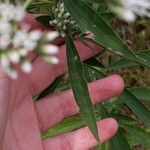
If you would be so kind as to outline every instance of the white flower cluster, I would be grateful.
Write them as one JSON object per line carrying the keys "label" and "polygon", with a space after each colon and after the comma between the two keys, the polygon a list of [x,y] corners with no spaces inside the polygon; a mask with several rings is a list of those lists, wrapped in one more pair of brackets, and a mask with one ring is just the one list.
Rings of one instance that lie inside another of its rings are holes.
{"label": "white flower cluster", "polygon": [[112,8],[120,17],[129,22],[133,22],[136,18],[136,16],[141,16],[150,17],[150,0],[119,0],[119,3],[122,5],[118,6],[114,6],[114,9],[112,6]]}
{"label": "white flower cluster", "polygon": [[131,22],[135,21],[136,17],[139,16],[144,17],[148,17],[149,19],[150,15],[150,0],[111,0],[113,1],[109,2],[108,3],[113,12],[115,12],[120,18],[129,22]]}
{"label": "white flower cluster", "polygon": [[57,64],[59,62],[58,57],[54,56],[58,51],[58,47],[54,45],[47,43],[52,41],[55,39],[59,36],[59,33],[55,31],[48,33],[44,34],[42,31],[38,30],[29,31],[30,27],[19,28],[18,23],[20,21],[22,21],[25,15],[25,11],[23,7],[21,6],[15,6],[11,4],[6,3],[2,3],[1,5],[0,3],[0,64],[3,68],[4,70],[11,78],[15,79],[19,76],[14,66],[17,64],[19,64],[24,72],[26,73],[30,73],[32,69],[32,66],[30,62],[27,58],[28,54],[33,51],[34,51],[39,55],[45,60],[53,64]]}
{"label": "white flower cluster", "polygon": [[75,32],[81,32],[79,28],[75,22],[72,18],[70,14],[69,13],[65,8],[64,3],[61,1],[58,2],[56,7],[52,7],[52,11],[54,19],[50,21],[50,25],[54,26],[60,33],[62,37],[65,37],[65,34],[67,30],[71,31],[74,35]]}

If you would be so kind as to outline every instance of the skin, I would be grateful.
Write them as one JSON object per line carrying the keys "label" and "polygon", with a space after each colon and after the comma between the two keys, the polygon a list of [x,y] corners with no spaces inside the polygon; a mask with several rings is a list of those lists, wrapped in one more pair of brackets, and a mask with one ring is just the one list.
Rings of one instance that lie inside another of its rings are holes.
{"label": "skin", "polygon": [[[32,97],[39,92],[45,89],[49,84],[53,82],[55,78],[67,71],[66,63],[65,50],[65,45],[63,40],[58,40],[53,42],[60,46],[60,50],[58,54],[59,60],[60,58],[60,63],[56,66],[46,63],[39,58],[40,57],[35,57],[35,54],[30,54],[29,58],[32,62],[33,66],[33,70],[30,75],[26,75],[19,71],[19,67],[17,66],[19,73],[19,77],[17,80],[13,81],[7,77],[0,67],[0,149],[3,150],[51,150],[55,149],[60,150],[86,150],[91,148],[97,145],[97,143],[93,136],[87,127],[82,128],[72,132],[44,140],[41,139],[40,132],[50,128],[61,121],[65,118],[73,115],[79,112],[79,109],[75,102],[71,89],[65,91],[50,95],[44,98],[37,102],[33,102]],[[116,75],[112,75],[106,78],[90,83],[88,85],[91,98],[93,103],[96,103],[104,101],[111,97],[116,96],[122,92],[124,87],[124,81],[120,76]],[[100,135],[101,143],[111,138],[117,132],[118,126],[117,122],[112,118],[107,118],[102,120],[97,123],[98,129],[101,133]],[[89,58],[102,51],[100,47],[90,44],[95,47],[96,52],[94,52],[80,43],[76,41],[76,45],[79,51],[79,54],[82,60]],[[41,25],[35,21],[33,15],[28,15],[22,23],[20,23],[21,26],[26,23],[32,25],[32,29],[36,29],[47,30]]]}

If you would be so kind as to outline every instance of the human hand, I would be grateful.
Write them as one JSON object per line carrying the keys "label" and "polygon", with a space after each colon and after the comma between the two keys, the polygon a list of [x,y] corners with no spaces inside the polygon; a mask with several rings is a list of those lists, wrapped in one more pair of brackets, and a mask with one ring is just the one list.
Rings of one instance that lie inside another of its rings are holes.
{"label": "human hand", "polygon": [[[89,129],[85,127],[72,132],[44,140],[41,139],[41,132],[53,126],[61,121],[65,118],[73,115],[79,112],[79,109],[75,102],[72,91],[68,90],[47,96],[39,101],[33,103],[32,97],[41,91],[45,89],[48,85],[54,81],[54,79],[63,73],[67,70],[66,64],[65,49],[65,45],[61,39],[56,41],[55,40],[55,44],[60,45],[60,50],[58,54],[59,60],[60,58],[60,63],[56,66],[43,62],[40,58],[35,56],[35,54],[31,54],[29,58],[32,62],[33,66],[33,70],[31,74],[27,76],[20,71],[19,79],[15,81],[10,80],[5,74],[0,67],[0,149],[3,150],[52,150],[54,149],[59,150],[86,150],[96,146],[97,143]],[[108,77],[88,84],[91,98],[94,104],[108,99],[121,93],[124,87],[124,83],[121,77],[117,75],[112,75]],[[98,122],[98,128],[100,132],[101,130],[100,137],[102,143],[112,137],[117,131],[118,126],[116,121],[112,118],[108,118]],[[82,60],[86,59],[93,56],[101,51],[100,47],[95,46],[96,52],[91,51],[91,50],[80,43],[76,41],[76,45],[79,51],[79,54]],[[44,29],[40,24],[33,20],[33,16],[28,16],[23,23],[25,22],[31,24],[33,28],[40,28]]]}

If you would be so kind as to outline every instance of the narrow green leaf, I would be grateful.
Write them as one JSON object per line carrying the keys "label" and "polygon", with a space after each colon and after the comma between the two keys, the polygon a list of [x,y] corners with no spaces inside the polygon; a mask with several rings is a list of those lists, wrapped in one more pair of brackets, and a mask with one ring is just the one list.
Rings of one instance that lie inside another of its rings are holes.
{"label": "narrow green leaf", "polygon": [[85,63],[92,66],[97,67],[104,68],[103,64],[96,59],[95,58],[91,58],[84,61],[84,63]]}
{"label": "narrow green leaf", "polygon": [[49,4],[49,2],[37,2],[35,3],[31,3],[27,8],[28,11],[30,11],[34,9],[40,8],[41,6],[45,6]]}
{"label": "narrow green leaf", "polygon": [[[120,150],[121,147],[121,150],[130,150],[130,147],[127,141],[127,140],[122,133],[123,132],[119,129],[116,135],[111,139],[109,143],[110,143],[110,149],[113,150]],[[97,107],[97,112],[99,109],[100,115],[102,118],[108,118],[112,116],[107,112],[107,110],[103,104],[98,104]]]}
{"label": "narrow green leaf", "polygon": [[101,144],[94,149],[95,150],[110,150],[110,143],[108,142],[104,142],[106,143]]}
{"label": "narrow green leaf", "polygon": [[130,146],[127,141],[127,140],[122,133],[123,132],[119,129],[118,133],[110,140],[111,146],[111,150],[131,150],[130,147]]}
{"label": "narrow green leaf", "polygon": [[132,60],[140,62],[145,64],[143,60],[127,47],[119,37],[115,34],[111,28],[98,13],[89,6],[86,2],[79,0],[63,0],[64,3],[71,15],[82,30],[86,32],[89,31],[94,35],[94,38],[96,42],[97,42],[107,49],[120,55]]}
{"label": "narrow green leaf", "polygon": [[133,88],[129,88],[129,91],[136,97],[141,100],[148,100],[149,102],[150,98],[150,87],[135,87]]}
{"label": "narrow green leaf", "polygon": [[87,84],[83,75],[83,69],[82,64],[79,57],[78,53],[70,35],[67,35],[66,38],[67,56],[68,68],[70,79],[71,85],[74,95],[76,101],[80,109],[80,111],[87,123],[90,129],[94,135],[97,140],[98,142],[99,140],[99,139],[98,135],[96,119],[94,109],[91,101],[90,98],[88,90]]}
{"label": "narrow green leaf", "polygon": [[[106,67],[108,68],[105,69],[109,70],[122,68],[136,66],[140,65],[140,64],[134,61],[123,58],[124,59],[121,59],[113,63]],[[146,60],[148,60],[145,62],[145,66],[150,67],[150,53],[149,55],[150,51],[148,49],[147,51],[143,51],[139,53],[137,53],[137,55]]]}
{"label": "narrow green leaf", "polygon": [[134,119],[124,115],[116,113],[110,115],[117,120],[119,124],[127,124],[131,125],[136,124],[136,121]]}
{"label": "narrow green leaf", "polygon": [[131,144],[141,144],[146,147],[149,148],[150,148],[150,141],[149,143],[150,137],[150,133],[145,131],[145,130],[136,125],[133,125],[121,124],[121,127],[124,128],[127,132],[126,136],[128,140],[129,140]]}
{"label": "narrow green leaf", "polygon": [[115,62],[106,67],[106,70],[118,69],[123,68],[134,66],[138,66],[139,64],[138,63],[131,60],[125,59],[121,59],[119,60],[118,60]]}
{"label": "narrow green leaf", "polygon": [[46,15],[41,15],[43,16],[39,16],[35,18],[36,20],[44,25],[49,28],[51,27],[49,22],[51,19],[51,17]]}
{"label": "narrow green leaf", "polygon": [[93,3],[99,3],[103,1],[104,0],[84,0],[82,1]]}
{"label": "narrow green leaf", "polygon": [[104,12],[106,13],[99,13],[104,20],[108,22],[112,21],[115,17],[115,15],[114,14],[109,12]]}
{"label": "narrow green leaf", "polygon": [[86,126],[86,123],[81,116],[74,116],[70,118],[68,118],[66,119],[61,122],[52,128],[48,130],[43,132],[42,134],[42,138],[44,139],[56,136],[62,134],[67,133],[82,127]]}
{"label": "narrow green leaf", "polygon": [[55,79],[55,81],[46,88],[38,97],[38,99],[40,99],[46,96],[55,91],[56,88],[62,79],[63,77],[63,75]]}
{"label": "narrow green leaf", "polygon": [[126,88],[124,91],[119,97],[134,113],[135,114],[140,118],[143,123],[145,123],[145,125],[150,125],[150,110],[140,101],[128,90]]}

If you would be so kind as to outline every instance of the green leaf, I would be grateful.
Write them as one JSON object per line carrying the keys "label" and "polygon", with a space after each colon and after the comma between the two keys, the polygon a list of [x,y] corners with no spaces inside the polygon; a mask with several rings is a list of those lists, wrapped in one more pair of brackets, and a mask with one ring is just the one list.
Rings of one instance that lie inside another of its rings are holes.
{"label": "green leaf", "polygon": [[106,143],[101,144],[94,149],[95,150],[110,150],[110,143],[108,142],[104,142]]}
{"label": "green leaf", "polygon": [[[123,132],[119,129],[117,133],[110,141],[110,149],[113,150],[120,150],[120,146],[121,148],[121,150],[130,150],[130,147],[126,139],[122,133]],[[103,119],[104,118],[110,118],[111,116],[107,111],[107,110],[103,104],[98,104],[96,108],[97,108],[96,110],[98,111],[99,109],[100,115]]]}
{"label": "green leaf", "polygon": [[80,111],[88,125],[90,129],[94,135],[97,140],[98,142],[99,140],[97,128],[96,118],[93,106],[89,95],[88,88],[87,84],[83,75],[83,69],[82,64],[79,57],[78,53],[70,35],[67,35],[66,38],[67,56],[68,68],[70,79],[71,85],[74,95],[76,101],[80,109]]}
{"label": "green leaf", "polygon": [[133,88],[129,88],[129,91],[136,97],[141,100],[148,100],[149,102],[150,98],[150,87],[135,87]]}
{"label": "green leaf", "polygon": [[121,124],[121,127],[125,129],[127,132],[126,136],[127,138],[130,142],[130,143],[135,145],[136,144],[141,144],[146,147],[149,148],[150,148],[150,141],[149,143],[150,137],[150,133],[145,131],[145,130],[136,125],[133,125]]}
{"label": "green leaf", "polygon": [[116,16],[112,13],[110,12],[106,12],[104,13],[99,13],[104,20],[108,22],[112,21],[115,17]]}
{"label": "green leaf", "polygon": [[73,117],[63,120],[63,121],[52,128],[48,130],[43,132],[42,134],[42,138],[44,139],[56,136],[62,134],[67,133],[82,127],[86,126],[86,123],[81,116],[73,116]]}
{"label": "green leaf", "polygon": [[97,67],[104,68],[103,64],[96,59],[95,58],[91,58],[86,60],[83,62],[89,65]]}
{"label": "green leaf", "polygon": [[46,15],[41,15],[43,16],[39,16],[35,18],[36,20],[44,25],[49,28],[51,27],[49,22],[51,19],[51,17]]}
{"label": "green leaf", "polygon": [[84,32],[90,31],[94,36],[95,41],[97,42],[107,49],[120,55],[132,60],[140,62],[144,64],[145,64],[143,60],[144,59],[141,59],[123,43],[123,41],[115,34],[111,28],[98,13],[89,6],[86,2],[79,0],[63,0],[66,7],[70,13],[71,15],[79,26]]}
{"label": "green leaf", "polygon": [[103,1],[104,0],[84,0],[82,1],[93,3],[99,3]]}
{"label": "green leaf", "polygon": [[131,125],[136,124],[136,121],[134,119],[124,115],[116,113],[112,114],[111,113],[111,117],[115,118],[118,122],[120,124],[127,124]]}
{"label": "green leaf", "polygon": [[110,140],[111,146],[111,150],[121,150],[119,149],[124,150],[131,150],[130,147],[130,146],[127,141],[127,140],[122,133],[120,129],[119,129],[118,133]]}
{"label": "green leaf", "polygon": [[34,9],[40,8],[41,6],[45,6],[49,4],[49,2],[35,2],[37,3],[32,3],[27,7],[27,11],[29,11],[29,12]]}
{"label": "green leaf", "polygon": [[119,97],[134,113],[135,114],[140,118],[143,123],[145,123],[145,125],[150,125],[150,110],[140,101],[128,90],[126,88],[124,91]]}
{"label": "green leaf", "polygon": [[138,63],[131,60],[125,59],[121,59],[113,63],[106,67],[106,70],[118,69],[123,68],[134,66],[140,65]]}
{"label": "green leaf", "polygon": [[[136,66],[140,65],[140,64],[134,61],[123,58],[124,59],[121,59],[113,63],[106,67],[108,68],[105,69],[109,70],[122,68]],[[143,51],[139,53],[137,53],[138,56],[146,60],[145,65],[145,66],[150,67],[150,53],[149,55],[150,51],[148,50],[144,50],[146,51]]]}
{"label": "green leaf", "polygon": [[61,80],[62,80],[63,76],[64,75],[60,76],[59,77],[55,79],[55,81],[46,88],[38,97],[38,99],[40,99],[54,92]]}

